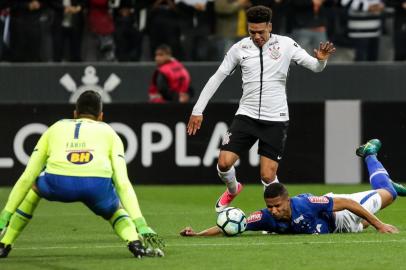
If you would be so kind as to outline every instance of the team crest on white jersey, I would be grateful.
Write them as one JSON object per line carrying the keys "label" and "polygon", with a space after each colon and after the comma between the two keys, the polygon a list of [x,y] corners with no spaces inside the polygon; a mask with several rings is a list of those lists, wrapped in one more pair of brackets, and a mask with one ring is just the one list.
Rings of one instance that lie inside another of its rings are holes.
{"label": "team crest on white jersey", "polygon": [[276,60],[281,57],[281,55],[279,43],[280,42],[276,41],[272,43],[271,43],[268,49],[269,54],[271,58]]}
{"label": "team crest on white jersey", "polygon": [[72,93],[69,102],[71,103],[75,103],[79,96],[84,92],[88,90],[92,90],[97,92],[101,95],[103,103],[111,103],[112,101],[109,93],[115,90],[115,89],[121,82],[121,80],[116,74],[112,73],[105,82],[103,86],[98,85],[99,78],[96,74],[96,69],[92,66],[87,66],[84,71],[84,75],[82,77],[82,83],[84,84],[78,87],[72,77],[67,73],[60,79],[60,83],[64,86],[66,90]]}
{"label": "team crest on white jersey", "polygon": [[229,143],[230,142],[230,138],[232,134],[233,133],[231,133],[227,131],[224,135],[222,139],[222,145],[225,145]]}

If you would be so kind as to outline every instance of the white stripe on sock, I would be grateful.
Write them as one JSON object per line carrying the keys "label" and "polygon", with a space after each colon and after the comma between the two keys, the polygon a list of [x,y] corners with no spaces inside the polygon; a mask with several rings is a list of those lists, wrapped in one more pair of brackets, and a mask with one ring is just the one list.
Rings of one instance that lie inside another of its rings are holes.
{"label": "white stripe on sock", "polygon": [[371,181],[373,177],[379,174],[384,174],[388,176],[389,176],[389,175],[385,169],[378,169],[378,170],[374,172],[374,173],[370,175],[369,180]]}

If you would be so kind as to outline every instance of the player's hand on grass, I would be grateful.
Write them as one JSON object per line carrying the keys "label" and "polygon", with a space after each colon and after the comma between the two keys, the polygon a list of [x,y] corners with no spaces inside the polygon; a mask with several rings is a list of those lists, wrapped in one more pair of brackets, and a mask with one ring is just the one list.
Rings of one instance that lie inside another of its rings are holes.
{"label": "player's hand on grass", "polygon": [[0,235],[2,235],[7,227],[12,215],[13,214],[7,211],[3,210],[0,214]]}
{"label": "player's hand on grass", "polygon": [[153,233],[140,233],[140,234],[144,241],[146,246],[148,247],[157,248],[163,249],[165,246],[164,240],[157,234],[155,232]]}
{"label": "player's hand on grass", "polygon": [[163,249],[165,246],[164,240],[156,233],[149,227],[148,226],[144,228],[142,228],[139,232],[139,233],[142,238],[144,245],[146,249],[147,256],[156,257],[163,257],[164,255]]}
{"label": "player's hand on grass", "polygon": [[188,135],[195,135],[198,130],[200,129],[203,119],[203,115],[191,115],[187,126],[187,131]]}
{"label": "player's hand on grass", "polygon": [[383,224],[382,226],[377,229],[380,233],[399,233],[399,230],[394,226],[390,224]]}
{"label": "player's hand on grass", "polygon": [[333,44],[333,43],[332,43],[328,41],[325,43],[320,42],[319,48],[318,49],[314,49],[314,57],[318,59],[319,60],[327,60],[331,54],[333,54],[336,50],[336,49]]}
{"label": "player's hand on grass", "polygon": [[164,254],[163,250],[165,246],[164,240],[150,227],[148,226],[144,217],[141,217],[134,220],[134,221],[137,231],[141,237],[143,241],[143,243],[147,250],[147,256],[157,256],[161,257],[165,255]]}
{"label": "player's hand on grass", "polygon": [[183,229],[180,233],[181,236],[196,236],[197,234],[193,229],[192,227],[187,227]]}

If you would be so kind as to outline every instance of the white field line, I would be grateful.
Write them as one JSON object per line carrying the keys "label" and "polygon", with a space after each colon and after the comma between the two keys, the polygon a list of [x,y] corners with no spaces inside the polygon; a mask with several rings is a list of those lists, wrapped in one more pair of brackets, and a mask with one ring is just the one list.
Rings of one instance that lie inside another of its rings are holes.
{"label": "white field line", "polygon": [[[204,214],[206,215],[211,214],[215,215],[215,214],[212,210],[209,210],[205,211],[193,211],[192,213],[187,211],[172,212],[154,213],[149,213],[144,216],[167,216],[180,215],[184,216],[189,215],[194,215],[192,216]],[[36,214],[34,212],[34,217],[55,217],[62,216],[60,217],[69,216],[96,216],[91,212],[86,213],[67,213],[47,214],[40,214],[42,213]]]}
{"label": "white field line", "polygon": [[[149,213],[145,215],[147,216],[166,216],[181,215],[183,216],[192,215],[210,214],[214,213],[210,210],[204,211],[206,210],[201,210],[203,211],[193,211],[192,213],[187,211],[168,211],[161,213]],[[53,217],[62,216],[60,217],[69,216],[90,216],[94,215],[93,213],[89,211],[88,213],[67,213],[47,214],[44,213],[34,214],[34,217]],[[402,209],[386,209],[382,211],[385,213],[390,212],[403,212],[406,210]]]}
{"label": "white field line", "polygon": [[[271,241],[264,243],[252,242],[254,243],[196,243],[174,244],[168,244],[167,247],[210,247],[233,246],[263,246],[286,245],[306,245],[310,244],[315,245],[326,245],[349,244],[360,244],[358,243],[367,244],[373,244],[396,243],[406,243],[406,239],[396,239],[392,240],[364,240],[342,241],[314,241],[280,242],[271,242]],[[13,249],[20,250],[41,250],[64,249],[100,249],[121,248],[125,247],[124,243],[123,245],[84,246],[59,246],[37,247],[17,247]]]}

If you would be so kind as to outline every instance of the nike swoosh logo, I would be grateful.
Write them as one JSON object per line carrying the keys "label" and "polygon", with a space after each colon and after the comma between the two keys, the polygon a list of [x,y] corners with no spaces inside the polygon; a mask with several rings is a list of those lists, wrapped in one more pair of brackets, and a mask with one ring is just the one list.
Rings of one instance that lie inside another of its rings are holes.
{"label": "nike swoosh logo", "polygon": [[219,203],[220,201],[220,199],[218,199],[215,206],[217,207],[215,208],[217,208],[221,207]]}
{"label": "nike swoosh logo", "polygon": [[244,60],[249,57],[247,56],[241,58]]}

